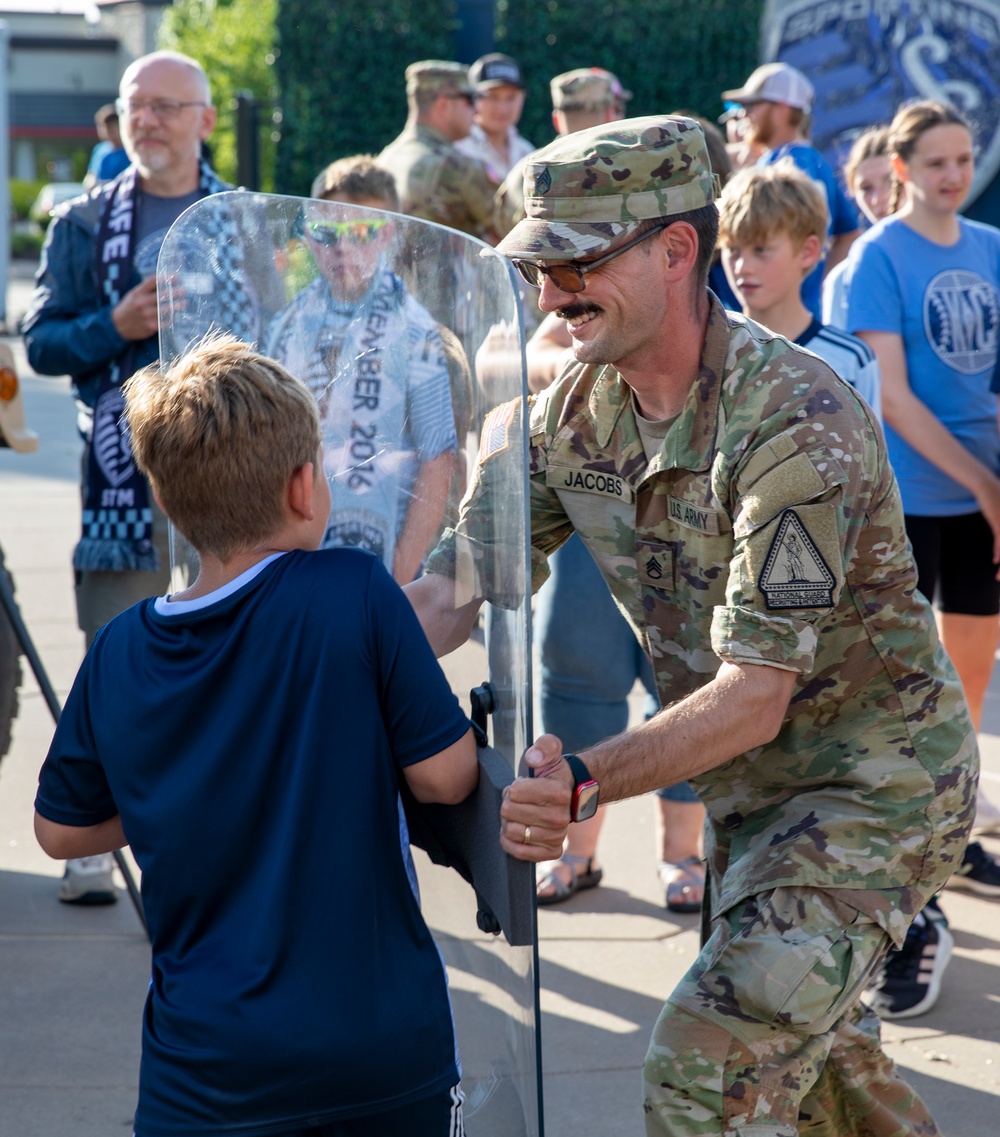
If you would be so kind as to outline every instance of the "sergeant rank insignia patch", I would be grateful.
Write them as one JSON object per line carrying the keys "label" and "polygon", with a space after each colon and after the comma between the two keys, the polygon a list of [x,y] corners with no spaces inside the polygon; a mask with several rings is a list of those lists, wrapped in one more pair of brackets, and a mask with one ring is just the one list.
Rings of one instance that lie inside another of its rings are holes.
{"label": "sergeant rank insignia patch", "polygon": [[758,584],[768,609],[827,608],[833,606],[834,577],[795,511],[788,508],[783,514],[768,553]]}

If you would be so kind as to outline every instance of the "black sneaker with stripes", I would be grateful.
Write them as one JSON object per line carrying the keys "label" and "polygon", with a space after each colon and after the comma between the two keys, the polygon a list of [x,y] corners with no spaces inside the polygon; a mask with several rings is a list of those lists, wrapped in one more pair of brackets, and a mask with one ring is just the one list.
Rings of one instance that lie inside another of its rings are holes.
{"label": "black sneaker with stripes", "polygon": [[915,918],[900,949],[890,951],[881,968],[876,974],[865,997],[865,1002],[884,1019],[898,1019],[918,1016],[930,1010],[937,1000],[943,975],[952,952],[954,941],[944,915],[933,899]]}
{"label": "black sneaker with stripes", "polygon": [[968,890],[978,895],[992,897],[1000,896],[1000,863],[984,849],[978,841],[973,841],[968,844],[961,867],[948,879],[946,887]]}

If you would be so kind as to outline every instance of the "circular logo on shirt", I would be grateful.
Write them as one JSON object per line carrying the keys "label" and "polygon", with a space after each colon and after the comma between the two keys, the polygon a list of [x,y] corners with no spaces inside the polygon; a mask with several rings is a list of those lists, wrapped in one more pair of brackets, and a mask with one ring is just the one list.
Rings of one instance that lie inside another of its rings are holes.
{"label": "circular logo on shirt", "polygon": [[975,374],[993,366],[996,362],[1000,321],[1000,299],[994,286],[975,272],[955,269],[939,273],[928,283],[924,299],[924,321],[927,338],[937,355],[945,364],[965,374]]}
{"label": "circular logo on shirt", "polygon": [[141,278],[145,279],[156,274],[157,262],[163,242],[169,229],[165,227],[149,234],[138,243],[133,254],[133,266]]}

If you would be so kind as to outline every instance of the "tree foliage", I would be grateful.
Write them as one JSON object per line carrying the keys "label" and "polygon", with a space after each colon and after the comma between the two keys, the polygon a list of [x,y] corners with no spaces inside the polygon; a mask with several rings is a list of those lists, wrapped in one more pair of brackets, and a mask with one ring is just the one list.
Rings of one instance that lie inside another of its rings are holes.
{"label": "tree foliage", "polygon": [[210,140],[215,168],[225,180],[237,181],[236,116],[236,93],[242,90],[252,92],[260,106],[261,130],[261,189],[273,190],[277,134],[272,119],[278,97],[275,67],[275,16],[278,0],[176,0],[165,10],[158,38],[160,48],[182,52],[197,60],[204,68],[211,84],[214,102],[218,110],[218,124]]}
{"label": "tree foliage", "polygon": [[377,153],[400,132],[406,118],[404,71],[412,61],[428,58],[453,59],[455,10],[454,0],[338,0],[328,3],[315,0],[280,0],[277,13],[278,51],[277,72],[282,94],[282,113],[276,182],[280,192],[307,195],[314,175],[332,160],[355,153]]}
{"label": "tree foliage", "polygon": [[576,67],[601,66],[615,73],[634,97],[627,107],[629,115],[645,115],[686,109],[714,121],[722,111],[720,91],[739,86],[758,63],[759,29],[764,0],[641,0],[595,0],[583,10],[575,0],[495,0],[495,47],[519,60],[529,88],[521,128],[524,135],[540,146],[552,138],[549,78]]}

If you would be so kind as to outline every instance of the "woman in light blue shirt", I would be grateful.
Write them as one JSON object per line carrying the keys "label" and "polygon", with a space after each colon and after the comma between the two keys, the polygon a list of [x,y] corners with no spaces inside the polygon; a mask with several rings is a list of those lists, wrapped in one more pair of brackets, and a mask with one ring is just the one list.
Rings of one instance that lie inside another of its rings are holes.
{"label": "woman in light blue shirt", "polygon": [[870,344],[880,363],[887,445],[900,487],[921,590],[937,603],[942,638],[962,680],[977,730],[1000,632],[997,615],[1000,610],[1000,439],[997,398],[990,390],[1000,326],[1000,230],[964,219],[958,212],[968,196],[974,171],[973,140],[967,125],[952,108],[929,101],[904,105],[890,125],[889,150],[895,180],[893,210],[906,188],[903,205],[861,237],[852,248],[848,273],[848,329]]}

